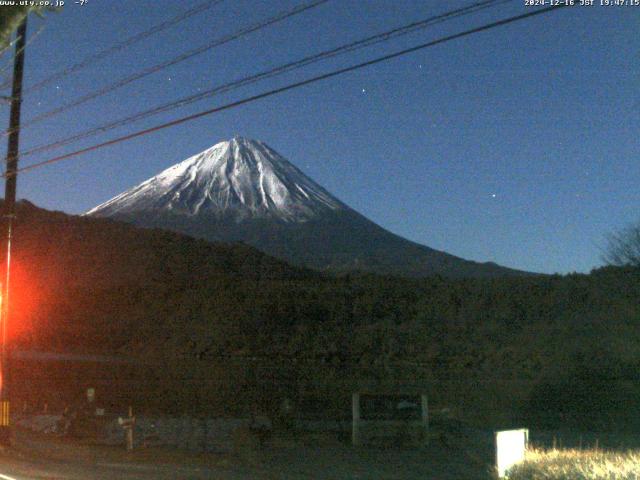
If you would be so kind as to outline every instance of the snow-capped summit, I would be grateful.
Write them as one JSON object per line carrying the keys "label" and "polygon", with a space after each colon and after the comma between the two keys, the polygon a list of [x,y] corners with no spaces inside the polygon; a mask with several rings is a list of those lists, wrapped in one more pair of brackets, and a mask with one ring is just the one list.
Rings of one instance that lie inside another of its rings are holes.
{"label": "snow-capped summit", "polygon": [[155,176],[89,211],[87,215],[104,216],[116,216],[137,214],[145,212],[149,214],[172,214],[182,216],[207,215],[239,221],[251,218],[278,219],[287,222],[299,222],[308,220],[324,212],[348,208],[275,151],[262,142],[237,136],[228,141],[224,141],[167,169]]}
{"label": "snow-capped summit", "polygon": [[415,243],[389,232],[338,200],[263,142],[238,137],[218,144],[165,170],[152,178],[89,211],[87,215],[111,218],[143,227],[167,229],[210,241],[243,242],[290,263],[328,271],[364,271],[417,277],[436,274],[452,276],[485,276],[518,275],[522,273],[490,263],[476,263]]}

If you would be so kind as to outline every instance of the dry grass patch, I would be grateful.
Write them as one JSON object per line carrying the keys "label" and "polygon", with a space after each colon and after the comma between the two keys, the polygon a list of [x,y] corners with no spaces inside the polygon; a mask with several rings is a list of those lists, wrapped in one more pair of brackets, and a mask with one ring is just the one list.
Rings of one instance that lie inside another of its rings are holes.
{"label": "dry grass patch", "polygon": [[507,473],[507,479],[512,480],[640,480],[640,450],[632,450],[624,452],[616,452],[597,450],[544,450],[534,449],[527,452],[525,461],[512,467]]}

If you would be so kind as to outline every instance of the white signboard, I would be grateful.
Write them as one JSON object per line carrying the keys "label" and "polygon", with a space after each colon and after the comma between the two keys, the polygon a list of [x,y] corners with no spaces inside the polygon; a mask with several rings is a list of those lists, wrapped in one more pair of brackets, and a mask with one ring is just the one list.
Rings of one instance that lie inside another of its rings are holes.
{"label": "white signboard", "polygon": [[506,472],[510,467],[524,459],[528,441],[528,429],[520,429],[516,430],[510,430],[495,432],[496,454],[496,467],[500,478],[504,477]]}

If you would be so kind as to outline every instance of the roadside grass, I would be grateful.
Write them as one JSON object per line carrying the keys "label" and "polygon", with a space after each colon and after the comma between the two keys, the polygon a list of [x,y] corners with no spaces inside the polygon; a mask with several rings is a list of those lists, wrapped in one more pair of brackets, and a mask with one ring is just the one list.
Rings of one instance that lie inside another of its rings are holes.
{"label": "roadside grass", "polygon": [[597,450],[580,450],[576,449],[558,450],[531,449],[527,453],[524,461],[509,469],[506,476],[510,480],[640,480],[640,450],[630,450],[622,452]]}

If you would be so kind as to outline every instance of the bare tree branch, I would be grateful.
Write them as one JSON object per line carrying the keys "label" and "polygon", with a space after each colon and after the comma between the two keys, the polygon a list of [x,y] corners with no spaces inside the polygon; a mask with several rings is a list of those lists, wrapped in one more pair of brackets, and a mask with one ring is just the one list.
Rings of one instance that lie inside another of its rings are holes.
{"label": "bare tree branch", "polygon": [[603,261],[610,265],[621,266],[640,266],[640,223],[626,227],[618,232],[610,234],[607,238],[607,245],[604,253],[602,257]]}

